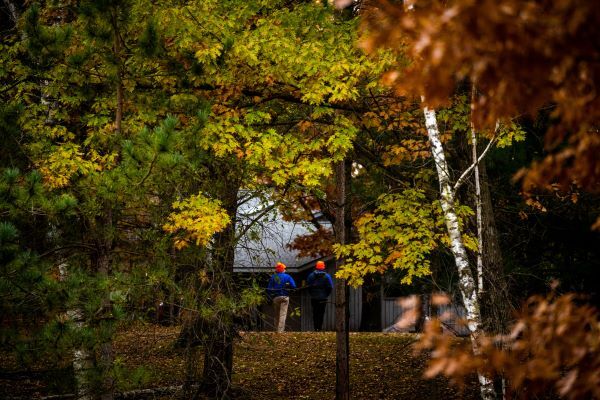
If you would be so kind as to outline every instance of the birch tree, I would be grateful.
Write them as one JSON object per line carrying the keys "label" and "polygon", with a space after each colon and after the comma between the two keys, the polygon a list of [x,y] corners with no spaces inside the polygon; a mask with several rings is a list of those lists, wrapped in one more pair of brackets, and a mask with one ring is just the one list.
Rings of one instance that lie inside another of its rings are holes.
{"label": "birch tree", "polygon": [[544,134],[545,156],[532,163],[518,175],[525,191],[548,188],[551,183],[568,194],[573,186],[598,194],[599,171],[597,155],[600,142],[597,132],[600,98],[597,93],[600,65],[597,61],[600,13],[599,3],[576,0],[557,2],[551,0],[505,1],[501,3],[491,0],[476,2],[459,0],[450,4],[441,0],[430,1],[413,0],[414,10],[410,15],[400,5],[382,1],[372,8],[373,13],[365,22],[372,21],[364,45],[369,48],[381,46],[407,50],[414,62],[401,72],[397,69],[389,71],[386,79],[401,92],[424,94],[431,107],[445,103],[459,82],[476,82],[480,94],[477,98],[477,114],[474,122],[477,129],[493,127],[498,119],[509,119],[522,114],[532,115],[545,108],[551,111],[553,122]]}
{"label": "birch tree", "polygon": [[[65,335],[72,340],[72,349],[62,349],[73,358],[79,397],[84,398],[95,394],[110,399],[117,387],[111,343],[115,323],[122,315],[125,294],[115,278],[117,272],[129,272],[116,255],[116,247],[137,241],[124,225],[146,213],[141,208],[157,206],[157,202],[139,202],[137,196],[143,197],[153,191],[144,185],[151,172],[162,171],[173,140],[173,124],[150,139],[155,158],[143,171],[148,174],[141,179],[131,164],[127,166],[127,139],[143,136],[141,126],[165,110],[157,103],[152,103],[154,113],[130,105],[129,111],[136,116],[132,118],[124,112],[123,83],[123,65],[132,60],[131,51],[124,55],[115,43],[115,39],[130,48],[141,41],[137,36],[147,15],[129,4],[95,4],[81,2],[76,9],[61,4],[30,5],[15,35],[23,39],[3,38],[3,46],[10,51],[6,70],[2,71],[2,80],[11,82],[2,93],[2,98],[22,111],[15,126],[19,133],[17,145],[28,156],[23,170],[32,170],[40,176],[46,192],[69,200],[73,207],[64,209],[49,222],[38,220],[35,230],[48,236],[41,250],[47,260],[54,260],[59,279],[68,296],[60,304],[65,308],[61,314],[49,313],[46,325],[63,324]],[[144,52],[137,52],[133,62],[136,66],[127,71],[130,85],[140,77],[131,78],[131,71],[149,63]],[[93,349],[101,350],[96,360]]]}
{"label": "birch tree", "polygon": [[[479,338],[483,335],[480,297],[477,294],[483,292],[483,233],[479,163],[491,146],[493,139],[479,158],[477,154],[477,138],[475,132],[475,114],[471,112],[471,137],[473,148],[473,163],[458,179],[456,184],[452,185],[436,120],[435,111],[424,106],[425,123],[440,186],[441,203],[459,276],[459,286],[467,313],[467,318],[474,354],[479,355]],[[455,83],[447,80],[428,86],[429,91],[425,91],[423,82],[435,80],[435,77],[426,75],[446,67],[444,57],[446,52],[453,54],[455,49],[446,47],[444,41],[434,42],[431,36],[431,29],[415,30],[418,21],[423,22],[422,14],[443,12],[438,25],[433,25],[440,35],[445,34],[443,27],[452,27],[450,22],[455,17],[460,6],[445,9],[444,5],[435,3],[424,8],[417,2],[410,2],[404,7],[381,4],[367,21],[367,25],[374,28],[374,33],[366,36],[366,48],[383,45],[396,47],[394,42],[407,32],[409,37],[412,32],[414,41],[408,46],[409,54],[415,55],[415,62],[401,75],[397,69],[387,75],[387,81],[400,90],[408,88],[424,95],[431,93],[431,87],[435,87],[437,91],[433,98],[435,104],[442,103],[439,93],[443,92],[447,94],[454,89]],[[472,275],[454,206],[456,191],[473,169],[475,173],[475,198],[477,235],[478,239],[476,275]],[[482,398],[487,399],[495,397],[492,381],[480,372],[479,379]],[[420,76],[413,85],[406,72]],[[473,89],[471,104],[475,108],[475,94]],[[429,58],[422,60],[423,48]],[[393,24],[399,20],[401,24],[396,28]],[[481,122],[484,118],[479,118],[476,122]],[[374,21],[380,25],[375,28]],[[420,11],[414,13],[415,8]]]}
{"label": "birch tree", "polygon": [[[89,377],[90,372],[93,370],[93,357],[89,349],[84,346],[80,346],[73,350],[73,370],[76,386],[76,392],[77,398],[86,400],[92,398],[92,386]],[[52,115],[57,112],[58,104],[56,101],[49,101],[48,87],[50,82],[46,79],[42,79],[39,84],[40,96],[40,105],[46,109],[45,114],[45,124],[51,126],[55,124],[55,122]],[[13,28],[17,31],[21,39],[26,42],[29,38],[27,34],[27,29],[21,30],[17,29],[21,15],[20,8],[13,2],[9,0],[5,0],[4,3],[13,24]],[[85,326],[85,318],[81,308],[67,309],[65,314],[70,321],[74,323],[76,330],[81,331]],[[63,258],[56,261],[58,265],[58,281],[64,283],[68,277],[68,264]],[[59,10],[53,22],[53,29],[60,29],[63,22],[64,10]],[[57,225],[51,224],[51,229],[47,232],[48,240],[52,242],[58,233]],[[35,23],[35,18],[30,17],[33,10],[29,9],[28,23]],[[39,38],[34,35],[33,41]]]}
{"label": "birch tree", "polygon": [[[436,167],[440,188],[440,198],[448,233],[451,243],[451,249],[454,256],[459,278],[459,286],[466,312],[467,324],[470,332],[473,351],[475,355],[479,355],[479,339],[483,334],[480,302],[477,293],[477,278],[473,276],[465,246],[463,242],[462,232],[454,205],[456,197],[456,189],[452,185],[448,167],[437,123],[435,112],[424,106],[423,110],[429,139],[431,144],[432,154]],[[492,380],[481,373],[477,373],[483,400],[496,398]],[[476,159],[472,168],[476,168],[480,160]]]}

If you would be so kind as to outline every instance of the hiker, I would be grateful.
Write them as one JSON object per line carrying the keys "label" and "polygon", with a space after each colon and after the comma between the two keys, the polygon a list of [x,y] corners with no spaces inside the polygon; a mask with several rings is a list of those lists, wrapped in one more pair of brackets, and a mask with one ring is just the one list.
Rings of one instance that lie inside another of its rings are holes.
{"label": "hiker", "polygon": [[311,299],[311,304],[313,315],[314,331],[321,331],[327,302],[329,296],[333,288],[333,284],[331,276],[325,271],[325,263],[322,261],[318,261],[315,266],[315,270],[308,275],[307,282],[308,289]]}
{"label": "hiker", "polygon": [[286,267],[283,263],[278,262],[275,267],[275,272],[270,278],[267,289],[267,293],[271,299],[272,299],[275,311],[275,325],[277,332],[283,332],[285,329],[285,324],[287,315],[287,311],[289,303],[289,294],[288,290],[296,288],[296,285],[292,277],[285,272]]}

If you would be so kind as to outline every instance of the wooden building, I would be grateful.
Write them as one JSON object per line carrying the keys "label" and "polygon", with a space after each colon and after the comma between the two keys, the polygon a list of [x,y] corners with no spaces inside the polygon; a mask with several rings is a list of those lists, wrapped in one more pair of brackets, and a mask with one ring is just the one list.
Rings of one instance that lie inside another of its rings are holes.
{"label": "wooden building", "polygon": [[[299,289],[291,292],[286,325],[286,330],[297,331],[313,331],[312,313],[308,291],[303,287],[308,275],[314,268],[316,261],[323,260],[326,264],[326,271],[331,275],[335,285],[335,260],[331,257],[313,259],[305,257],[299,257],[295,251],[290,249],[288,245],[298,236],[310,233],[314,227],[308,223],[285,221],[275,208],[266,213],[261,212],[271,205],[267,201],[255,199],[248,202],[238,210],[238,225],[243,231],[245,221],[251,221],[256,225],[255,229],[242,237],[236,249],[234,267],[235,273],[254,277],[265,288],[277,262],[283,262],[287,267],[286,272],[293,277]],[[356,331],[360,329],[362,309],[362,288],[355,289],[350,288],[349,292],[350,308],[350,329]],[[252,325],[254,329],[263,330],[274,330],[274,314],[272,305],[265,304],[256,310],[255,321]],[[327,304],[323,326],[323,330],[334,330],[335,324],[334,289]],[[261,215],[261,219],[257,225],[254,215]],[[323,219],[320,223],[326,227],[329,223]]]}
{"label": "wooden building", "polygon": [[[335,261],[332,256],[314,259],[300,256],[288,246],[296,237],[310,233],[313,228],[311,224],[286,221],[267,200],[254,199],[245,203],[238,211],[238,225],[240,230],[245,231],[244,221],[251,221],[256,225],[256,215],[260,216],[260,222],[241,239],[235,252],[234,273],[253,277],[265,288],[277,262],[283,262],[287,267],[286,272],[290,274],[299,288],[291,292],[285,331],[313,331],[313,327],[310,297],[304,283],[309,275],[314,269],[316,262],[320,260],[326,262],[326,271],[331,275],[334,282],[334,288],[326,308],[323,326],[323,330],[335,330]],[[406,318],[411,312],[411,296],[399,297],[385,297],[382,289],[380,296],[375,300],[377,307],[365,307],[363,288],[349,288],[350,331],[360,331],[364,316],[371,322],[368,328],[386,332],[413,332],[417,327],[417,322]],[[464,314],[464,309],[454,302],[446,307],[424,308],[426,318],[436,317],[449,311],[453,317],[445,321],[447,330],[461,336],[469,332],[458,321]],[[248,325],[248,329],[270,331],[274,331],[274,314],[273,305],[264,304],[255,310],[253,321]],[[375,309],[380,317],[372,315]],[[328,225],[327,221],[321,221],[321,225]],[[363,315],[364,310],[368,310],[369,315]],[[271,207],[270,212],[263,212]]]}
{"label": "wooden building", "polygon": [[456,301],[443,305],[432,306],[428,303],[423,307],[420,303],[419,297],[428,299],[432,296],[423,296],[412,295],[400,297],[383,297],[382,302],[381,313],[382,331],[387,332],[414,332],[418,330],[418,326],[419,312],[424,314],[420,317],[424,319],[439,318],[442,322],[443,329],[449,333],[459,336],[467,336],[469,333],[468,329],[463,322],[466,314],[465,308]]}

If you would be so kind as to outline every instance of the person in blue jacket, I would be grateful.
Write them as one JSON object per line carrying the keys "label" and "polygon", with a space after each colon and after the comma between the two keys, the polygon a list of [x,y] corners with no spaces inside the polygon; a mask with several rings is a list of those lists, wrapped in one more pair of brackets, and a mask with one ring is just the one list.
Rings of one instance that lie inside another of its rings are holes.
{"label": "person in blue jacket", "polygon": [[328,297],[331,293],[333,288],[333,284],[331,276],[325,271],[325,263],[322,261],[318,261],[313,272],[310,273],[307,279],[307,285],[311,300],[311,305],[313,313],[313,322],[315,331],[321,331]]}
{"label": "person in blue jacket", "polygon": [[296,285],[292,277],[285,272],[286,267],[283,263],[278,262],[275,267],[276,273],[271,276],[267,288],[267,293],[272,300],[275,308],[275,326],[278,332],[283,332],[285,329],[285,324],[287,315],[287,311],[289,303],[289,289],[295,289]]}

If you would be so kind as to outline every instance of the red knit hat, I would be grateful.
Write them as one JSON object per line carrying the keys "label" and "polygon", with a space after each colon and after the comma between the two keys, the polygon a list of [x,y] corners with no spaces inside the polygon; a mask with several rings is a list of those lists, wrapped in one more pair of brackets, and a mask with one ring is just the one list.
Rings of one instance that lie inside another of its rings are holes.
{"label": "red knit hat", "polygon": [[280,272],[278,273],[284,272],[286,268],[285,264],[278,262],[275,267],[276,272]]}
{"label": "red knit hat", "polygon": [[322,261],[317,261],[316,266],[315,266],[317,270],[324,270],[325,268],[325,263]]}

